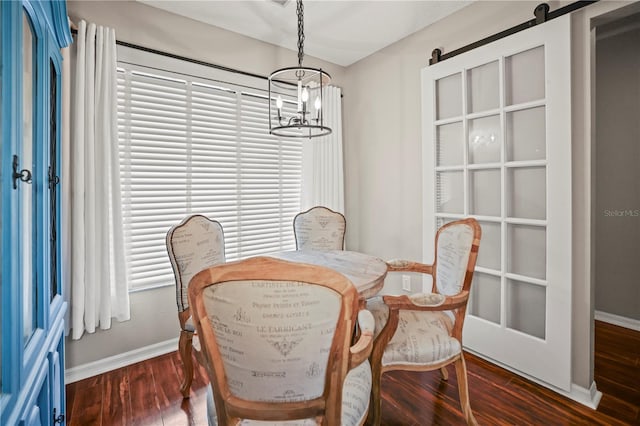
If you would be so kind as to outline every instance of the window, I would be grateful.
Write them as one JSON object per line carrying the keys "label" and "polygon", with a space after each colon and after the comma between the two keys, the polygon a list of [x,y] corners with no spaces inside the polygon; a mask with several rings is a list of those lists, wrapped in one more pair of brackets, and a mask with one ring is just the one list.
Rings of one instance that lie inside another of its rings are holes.
{"label": "window", "polygon": [[268,108],[266,90],[199,77],[120,61],[118,65],[118,128],[126,258],[128,264],[129,288],[133,290],[175,284],[165,245],[165,233],[189,214],[201,214],[219,221],[224,229],[227,261],[282,250],[295,249],[292,222],[294,215],[300,211],[300,190],[303,142],[299,139],[277,139],[268,134]]}

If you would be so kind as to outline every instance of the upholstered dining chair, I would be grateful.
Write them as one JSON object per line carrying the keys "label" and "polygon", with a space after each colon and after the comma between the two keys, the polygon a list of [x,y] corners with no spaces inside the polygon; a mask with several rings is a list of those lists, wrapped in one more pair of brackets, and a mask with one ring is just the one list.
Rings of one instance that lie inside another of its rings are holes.
{"label": "upholstered dining chair", "polygon": [[[189,298],[211,385],[208,391],[208,411],[209,425],[267,424],[274,425],[362,425],[366,418],[370,399],[371,372],[368,360],[372,345],[373,319],[370,312],[359,308],[358,294],[353,284],[341,273],[319,266],[292,262],[266,257],[255,257],[209,268],[197,274],[188,286]],[[352,345],[352,334],[357,321],[360,330],[357,341]]]}
{"label": "upholstered dining chair", "polygon": [[447,365],[454,363],[457,378],[460,402],[466,422],[471,425],[477,424],[472,412],[469,400],[466,367],[462,349],[462,333],[466,309],[481,236],[481,229],[476,219],[463,219],[446,224],[437,231],[435,242],[435,259],[432,265],[400,260],[388,261],[388,270],[395,272],[412,272],[432,275],[432,293],[377,297],[368,300],[367,307],[375,317],[375,338],[371,358],[373,382],[369,418],[370,424],[379,425],[381,420],[381,378],[383,373],[394,370],[427,371],[440,369],[444,380],[448,379]]}
{"label": "upholstered dining chair", "polygon": [[192,352],[200,360],[200,355],[198,338],[194,335],[195,329],[192,319],[187,290],[189,282],[196,273],[208,267],[225,262],[224,232],[221,224],[202,215],[195,215],[187,216],[181,223],[174,226],[166,233],[166,247],[175,278],[178,315],[181,330],[179,340],[179,352],[183,365],[184,378],[181,387],[181,392],[185,398],[190,396],[190,389],[194,374]]}
{"label": "upholstered dining chair", "polygon": [[293,223],[296,246],[298,250],[308,249],[321,250],[342,250],[344,247],[344,239],[346,227],[346,218],[340,213],[323,206],[315,206],[308,210],[297,214],[294,218]]}

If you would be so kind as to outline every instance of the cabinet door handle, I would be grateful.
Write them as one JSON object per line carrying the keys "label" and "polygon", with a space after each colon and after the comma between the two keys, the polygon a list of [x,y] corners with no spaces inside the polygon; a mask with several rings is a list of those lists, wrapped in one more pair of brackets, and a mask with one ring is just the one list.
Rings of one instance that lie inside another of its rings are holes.
{"label": "cabinet door handle", "polygon": [[65,419],[65,415],[63,414],[56,416],[57,412],[56,408],[54,408],[53,411],[53,423],[54,425],[59,423],[62,424],[63,424]]}
{"label": "cabinet door handle", "polygon": [[55,186],[59,184],[60,180],[58,176],[54,174],[53,169],[52,167],[49,167],[49,171],[48,175],[49,181],[49,189],[53,189]]}
{"label": "cabinet door handle", "polygon": [[13,180],[13,189],[17,189],[17,181],[18,179],[23,182],[30,184],[32,181],[32,175],[31,171],[27,169],[23,169],[18,172],[18,156],[13,154],[13,176],[12,174]]}

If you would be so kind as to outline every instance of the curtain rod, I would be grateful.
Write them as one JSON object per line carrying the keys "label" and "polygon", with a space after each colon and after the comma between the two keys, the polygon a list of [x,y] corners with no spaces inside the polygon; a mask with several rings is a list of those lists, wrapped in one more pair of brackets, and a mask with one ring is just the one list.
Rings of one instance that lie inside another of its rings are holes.
{"label": "curtain rod", "polygon": [[[196,64],[234,73],[265,80],[268,80],[268,77],[232,68],[195,59],[162,51],[155,49],[142,46],[118,40],[116,40],[116,44],[121,46],[135,49],[155,54]],[[77,34],[78,30],[72,27],[71,32],[73,34]]]}
{"label": "curtain rod", "polygon": [[429,65],[433,65],[442,61],[508,36],[548,21],[563,15],[574,11],[594,3],[599,0],[590,0],[586,1],[577,1],[549,13],[550,7],[547,3],[540,3],[533,11],[535,18],[528,21],[472,43],[452,51],[446,54],[442,54],[442,50],[438,48],[433,50],[429,61]]}
{"label": "curtain rod", "polygon": [[[190,58],[154,49],[130,43],[118,40],[116,40],[116,44],[122,46],[140,50],[151,53],[196,64],[234,73],[256,78],[265,80],[269,80],[267,76],[260,75],[224,66]],[[71,33],[77,35],[78,31],[75,24],[72,23],[71,28]],[[345,97],[341,90],[341,99]],[[286,84],[293,84],[288,82],[282,82]]]}

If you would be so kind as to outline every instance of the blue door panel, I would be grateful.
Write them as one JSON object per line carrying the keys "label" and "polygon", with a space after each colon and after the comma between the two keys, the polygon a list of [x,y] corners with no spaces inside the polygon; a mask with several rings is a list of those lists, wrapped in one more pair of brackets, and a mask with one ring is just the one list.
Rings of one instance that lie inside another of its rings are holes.
{"label": "blue door panel", "polygon": [[[0,366],[0,426],[30,426],[43,425],[64,424],[65,401],[64,372],[64,317],[67,307],[63,297],[58,254],[60,249],[58,220],[60,197],[56,177],[60,168],[61,73],[62,57],[60,49],[71,43],[65,0],[20,0],[16,1],[0,1],[0,133],[1,137],[0,198]],[[32,114],[32,161],[22,165],[19,158],[17,171],[28,168],[32,174],[31,183],[17,181],[14,190],[13,156],[23,153],[23,102],[31,101]],[[23,100],[23,21],[26,14],[33,39],[32,96],[30,100]],[[24,280],[28,275],[23,276],[23,244],[29,244],[32,261],[25,270],[30,272],[34,298],[28,301],[33,308],[32,334],[25,341],[24,330],[25,303],[23,295]],[[32,194],[33,217],[23,221],[21,200],[27,190]],[[25,226],[33,227],[30,241],[23,241]]]}

